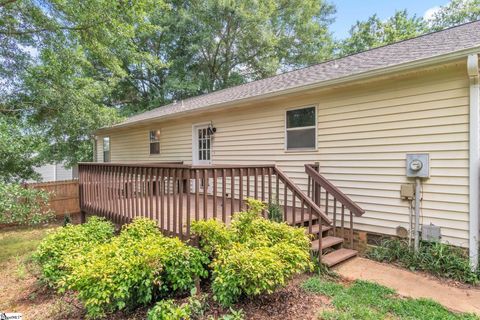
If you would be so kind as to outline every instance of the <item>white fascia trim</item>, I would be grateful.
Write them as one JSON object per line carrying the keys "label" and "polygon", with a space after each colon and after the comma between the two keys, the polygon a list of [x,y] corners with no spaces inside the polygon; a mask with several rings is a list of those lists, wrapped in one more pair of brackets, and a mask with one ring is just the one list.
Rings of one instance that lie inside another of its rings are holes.
{"label": "white fascia trim", "polygon": [[470,86],[469,123],[469,256],[472,269],[477,270],[478,268],[479,240],[479,189],[479,181],[480,177],[479,173],[480,161],[480,134],[479,130],[480,114],[480,98],[479,75],[479,58],[478,54],[470,54],[467,59],[467,68]]}

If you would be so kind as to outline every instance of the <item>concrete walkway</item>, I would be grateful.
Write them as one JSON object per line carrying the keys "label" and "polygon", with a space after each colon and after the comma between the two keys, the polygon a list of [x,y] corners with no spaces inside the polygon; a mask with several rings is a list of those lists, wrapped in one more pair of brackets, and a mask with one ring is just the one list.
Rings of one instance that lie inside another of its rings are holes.
{"label": "concrete walkway", "polygon": [[475,313],[480,315],[480,289],[468,288],[459,288],[443,283],[438,280],[428,278],[420,274],[409,271],[387,264],[377,262],[359,257],[348,261],[332,269],[345,278],[351,280],[363,280],[372,281],[391,288],[395,289],[400,295],[415,298],[429,298],[443,305],[447,308],[453,311]]}

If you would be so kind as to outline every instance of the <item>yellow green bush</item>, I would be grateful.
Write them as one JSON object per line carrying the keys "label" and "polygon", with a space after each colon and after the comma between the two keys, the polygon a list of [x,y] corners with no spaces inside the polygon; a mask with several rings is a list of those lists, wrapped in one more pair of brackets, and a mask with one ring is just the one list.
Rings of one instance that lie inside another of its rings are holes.
{"label": "yellow green bush", "polygon": [[176,238],[169,238],[162,235],[153,221],[146,219],[136,219],[133,223],[126,225],[119,236],[115,237],[109,242],[95,247],[84,256],[80,258],[67,259],[67,264],[71,267],[71,272],[65,279],[63,290],[72,290],[78,293],[78,297],[83,303],[89,316],[94,317],[101,316],[106,313],[147,304],[163,295],[169,294],[180,291],[187,291],[194,287],[196,278],[208,276],[205,266],[208,262],[206,255],[196,248],[190,247]]}
{"label": "yellow green bush", "polygon": [[57,229],[46,237],[40,244],[36,252],[34,253],[33,258],[40,266],[43,280],[53,287],[57,287],[59,283],[65,275],[71,273],[71,267],[65,263],[67,258],[71,260],[86,254],[94,247],[105,242],[109,241],[114,234],[114,228],[112,224],[101,218],[95,217],[91,217],[85,224],[77,225],[70,225]]}
{"label": "yellow green bush", "polygon": [[261,202],[253,199],[247,199],[248,209],[235,215],[229,227],[220,222],[213,220],[195,222],[192,227],[193,233],[199,236],[201,249],[212,257],[212,289],[215,299],[225,306],[230,305],[238,300],[242,295],[251,296],[273,292],[276,288],[285,284],[293,275],[312,268],[309,249],[310,245],[310,240],[303,229],[292,227],[284,223],[275,222],[261,218],[260,213],[266,208]]}

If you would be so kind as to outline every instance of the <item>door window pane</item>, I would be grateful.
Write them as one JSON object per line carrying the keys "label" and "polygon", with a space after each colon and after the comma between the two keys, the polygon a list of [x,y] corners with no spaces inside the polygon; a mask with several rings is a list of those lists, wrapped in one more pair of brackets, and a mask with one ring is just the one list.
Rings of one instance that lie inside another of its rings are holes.
{"label": "door window pane", "polygon": [[160,154],[160,130],[151,130],[149,134],[150,146],[150,154],[152,155],[156,154]]}
{"label": "door window pane", "polygon": [[207,128],[201,128],[197,130],[197,136],[198,142],[197,140],[198,150],[198,160],[201,161],[209,161],[210,159],[211,137],[208,132]]}
{"label": "door window pane", "polygon": [[103,162],[110,162],[110,138],[108,137],[104,137],[103,140]]}

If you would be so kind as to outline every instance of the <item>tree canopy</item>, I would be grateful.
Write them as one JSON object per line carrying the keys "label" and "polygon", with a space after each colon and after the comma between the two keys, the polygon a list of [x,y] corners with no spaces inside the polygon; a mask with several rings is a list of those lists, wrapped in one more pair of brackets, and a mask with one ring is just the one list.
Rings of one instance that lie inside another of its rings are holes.
{"label": "tree canopy", "polygon": [[406,10],[398,11],[385,21],[374,15],[365,21],[358,21],[352,26],[348,39],[335,40],[330,31],[336,12],[335,6],[324,0],[304,0],[300,5],[295,1],[213,0],[197,1],[173,0],[0,0],[0,128],[2,137],[9,135],[22,136],[20,140],[9,139],[2,147],[7,154],[16,148],[22,155],[16,158],[9,155],[8,172],[0,172],[9,179],[25,179],[32,175],[31,167],[36,164],[63,160],[70,164],[91,160],[93,152],[92,133],[95,129],[118,122],[124,117],[178,100],[277,74],[281,72],[318,63],[334,57],[351,54],[480,18],[479,0],[454,0],[438,10],[429,21],[409,15]]}
{"label": "tree canopy", "polygon": [[396,11],[394,15],[383,22],[376,14],[370,17],[365,21],[357,21],[351,28],[349,32],[349,37],[340,43],[339,48],[339,56],[352,54],[370,49],[376,47],[389,44],[414,37],[427,32],[427,23],[421,18],[414,16],[409,17],[407,10],[402,11]]}

